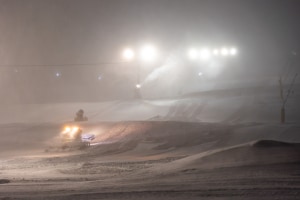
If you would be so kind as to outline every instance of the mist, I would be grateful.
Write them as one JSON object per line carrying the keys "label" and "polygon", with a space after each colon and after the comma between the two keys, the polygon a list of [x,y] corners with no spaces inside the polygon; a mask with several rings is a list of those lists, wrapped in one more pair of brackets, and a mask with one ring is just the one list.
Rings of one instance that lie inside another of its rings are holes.
{"label": "mist", "polygon": [[[142,80],[145,88],[141,89],[145,98],[161,98],[216,88],[228,81],[236,80],[236,84],[244,84],[245,79],[254,81],[268,77],[273,80],[283,72],[287,61],[290,59],[291,53],[299,51],[299,28],[298,24],[299,14],[297,10],[298,1],[290,1],[286,3],[279,1],[239,1],[235,0],[221,1],[160,1],[142,2],[135,0],[98,1],[92,0],[85,1],[75,0],[45,1],[29,0],[25,1],[15,0],[1,0],[0,15],[0,91],[2,103],[35,103],[58,102],[88,102],[134,98],[134,88],[136,77],[136,65],[141,65]],[[186,59],[186,50],[191,47],[204,46],[223,46],[234,45],[239,48],[239,56],[233,61],[216,61],[208,63],[192,63]],[[146,41],[152,41],[160,48],[161,59],[149,68],[143,64],[124,64],[120,57],[120,50],[127,45],[139,45]],[[298,60],[294,67],[300,66]],[[293,74],[299,70],[294,68]],[[199,77],[200,72],[203,76]]]}

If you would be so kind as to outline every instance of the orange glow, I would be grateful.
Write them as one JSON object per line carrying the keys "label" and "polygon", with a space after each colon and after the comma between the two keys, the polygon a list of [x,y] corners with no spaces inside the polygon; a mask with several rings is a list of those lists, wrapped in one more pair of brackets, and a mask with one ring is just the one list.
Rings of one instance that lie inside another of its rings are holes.
{"label": "orange glow", "polygon": [[64,127],[64,128],[62,132],[63,135],[67,135],[72,138],[73,138],[79,129],[79,127],[75,126],[73,127],[68,126]]}

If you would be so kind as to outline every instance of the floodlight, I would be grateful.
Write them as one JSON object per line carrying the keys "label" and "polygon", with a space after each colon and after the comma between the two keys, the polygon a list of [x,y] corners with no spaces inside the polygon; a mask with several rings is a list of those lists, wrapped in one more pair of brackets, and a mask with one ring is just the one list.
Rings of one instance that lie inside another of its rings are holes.
{"label": "floodlight", "polygon": [[200,58],[204,60],[208,59],[211,55],[211,53],[209,49],[202,49],[200,52]]}
{"label": "floodlight", "polygon": [[134,59],[135,54],[133,50],[129,48],[128,48],[124,50],[122,55],[124,59],[129,61],[133,59]]}
{"label": "floodlight", "polygon": [[141,59],[144,61],[149,62],[154,61],[157,57],[157,50],[154,46],[150,45],[145,45],[141,50]]}
{"label": "floodlight", "polygon": [[216,56],[220,54],[220,53],[219,49],[214,49],[213,51],[213,55],[217,55]]}
{"label": "floodlight", "polygon": [[222,48],[221,51],[221,55],[226,56],[229,54],[229,50],[226,48]]}
{"label": "floodlight", "polygon": [[234,55],[233,56],[237,54],[237,49],[235,48],[231,48],[229,52],[230,52],[230,55]]}
{"label": "floodlight", "polygon": [[136,88],[139,89],[141,88],[141,85],[140,84],[136,84]]}
{"label": "floodlight", "polygon": [[198,58],[198,54],[199,54],[197,50],[193,48],[194,49],[190,49],[188,52],[188,57],[192,60],[196,60]]}

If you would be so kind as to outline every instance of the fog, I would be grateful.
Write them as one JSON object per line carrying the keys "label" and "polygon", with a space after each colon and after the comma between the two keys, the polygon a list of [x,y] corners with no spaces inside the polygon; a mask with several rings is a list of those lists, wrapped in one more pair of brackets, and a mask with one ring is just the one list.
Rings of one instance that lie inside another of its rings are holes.
{"label": "fog", "polygon": [[[287,60],[295,60],[290,75],[295,74],[299,67],[299,60],[298,56],[292,56],[292,52],[298,52],[299,46],[299,1],[251,1],[229,0],[225,1],[211,0],[198,1],[160,0],[151,1],[125,0],[103,1],[57,0],[47,1],[29,0],[25,1],[17,0],[0,0],[0,85],[1,103],[87,102],[133,98],[137,65],[141,70],[142,94],[147,98],[161,98],[172,97],[193,92],[217,89],[225,85],[232,86],[243,86],[259,82],[277,84],[279,75],[286,72]],[[198,46],[223,46],[234,45],[239,49],[239,54],[235,59],[214,61],[209,63],[193,63],[186,59],[186,50],[191,47]],[[150,41],[154,43],[160,50],[160,60],[149,66],[142,63],[123,63],[120,56],[121,49],[127,45],[138,46]],[[203,73],[202,77],[198,77],[199,72]]]}
{"label": "fog", "polygon": [[300,127],[300,80],[299,75],[300,57],[300,0],[294,0],[25,0],[0,0],[0,192],[0,199],[120,199],[124,200],[141,199],[214,199],[222,197],[229,199],[299,199]]}

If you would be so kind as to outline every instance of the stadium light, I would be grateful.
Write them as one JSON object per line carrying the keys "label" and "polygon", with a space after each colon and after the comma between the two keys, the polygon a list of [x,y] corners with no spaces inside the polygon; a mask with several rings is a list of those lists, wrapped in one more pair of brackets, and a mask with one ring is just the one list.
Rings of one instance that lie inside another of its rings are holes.
{"label": "stadium light", "polygon": [[188,50],[187,55],[190,60],[197,60],[199,59],[203,61],[211,60],[214,57],[222,56],[226,57],[231,56],[235,56],[239,53],[238,52],[237,48],[233,47],[229,48],[227,47],[224,47],[220,48],[204,48],[200,49],[192,48]]}
{"label": "stadium light", "polygon": [[132,49],[128,48],[126,48],[123,52],[122,56],[125,60],[130,61],[134,59],[135,55],[134,51]]}
{"label": "stadium light", "polygon": [[198,49],[193,48],[189,50],[188,53],[188,57],[192,60],[196,60],[197,59],[199,54],[197,50]]}
{"label": "stadium light", "polygon": [[223,47],[221,50],[221,55],[224,56],[230,55],[229,54],[229,50],[227,48]]}
{"label": "stadium light", "polygon": [[155,61],[157,58],[157,49],[152,45],[144,45],[146,46],[142,47],[140,54],[141,58],[142,61],[149,62]]}
{"label": "stadium light", "polygon": [[[143,45],[139,52],[135,49],[127,48],[123,50],[122,54],[122,58],[127,61],[133,61],[136,66],[137,80],[136,79],[135,92],[135,97],[140,99],[141,97],[142,99],[140,87],[141,88],[142,87],[140,83],[141,73],[141,67],[143,63],[147,63],[154,62],[158,57],[158,52],[157,48],[153,45],[149,44]],[[98,78],[100,81],[99,77]]]}
{"label": "stadium light", "polygon": [[136,84],[136,88],[139,89],[141,88],[141,85],[140,84]]}
{"label": "stadium light", "polygon": [[212,55],[218,56],[220,53],[219,49],[214,49],[212,53],[214,54]]}
{"label": "stadium light", "polygon": [[206,60],[210,58],[211,54],[210,50],[208,49],[202,49],[200,52],[200,57],[202,60]]}
{"label": "stadium light", "polygon": [[233,56],[237,54],[237,49],[235,48],[231,48],[229,52],[231,53],[229,54]]}
{"label": "stadium light", "polygon": [[[149,45],[144,45],[141,49],[138,56],[138,59],[145,62],[151,62],[156,60],[158,56],[158,53],[157,48],[153,45],[147,44]],[[123,50],[122,54],[122,58],[128,61],[131,61],[135,59],[136,55],[135,50],[134,50],[130,48],[127,48]]]}

